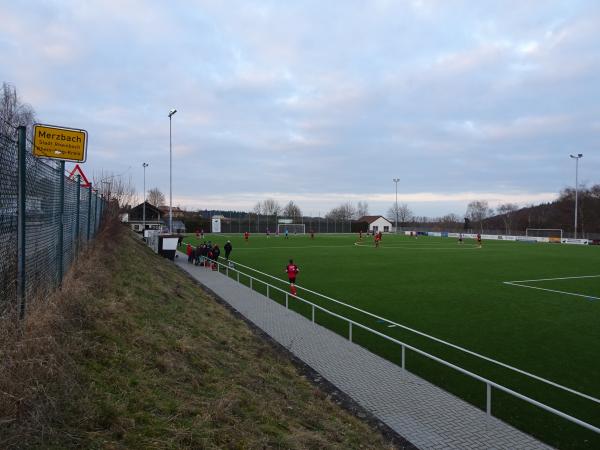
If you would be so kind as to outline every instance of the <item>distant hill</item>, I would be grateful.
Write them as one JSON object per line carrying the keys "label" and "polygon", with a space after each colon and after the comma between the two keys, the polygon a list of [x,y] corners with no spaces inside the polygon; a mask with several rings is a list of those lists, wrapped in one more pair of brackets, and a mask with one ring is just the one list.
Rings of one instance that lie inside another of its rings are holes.
{"label": "distant hill", "polygon": [[[547,203],[525,207],[510,213],[497,215],[484,219],[483,229],[514,230],[522,231],[528,228],[558,228],[570,233],[573,231],[574,221],[575,193],[574,189],[569,188],[562,191],[557,200]],[[595,185],[590,188],[582,187],[578,194],[578,234],[582,236],[588,233],[600,234],[600,185]]]}

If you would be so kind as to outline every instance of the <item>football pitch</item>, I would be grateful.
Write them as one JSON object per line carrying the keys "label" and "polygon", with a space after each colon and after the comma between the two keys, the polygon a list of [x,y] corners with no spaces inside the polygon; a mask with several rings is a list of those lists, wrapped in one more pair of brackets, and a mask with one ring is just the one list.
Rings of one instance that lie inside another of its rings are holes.
{"label": "football pitch", "polygon": [[[300,267],[298,296],[341,315],[596,426],[600,428],[600,403],[523,375],[523,371],[595,398],[600,398],[600,247],[496,241],[484,241],[481,249],[470,239],[459,245],[456,239],[448,238],[384,235],[380,247],[376,249],[371,237],[318,234],[313,240],[307,235],[277,236],[252,235],[247,243],[240,235],[207,235],[204,240],[211,240],[222,248],[228,238],[233,244],[232,258],[239,270],[287,291],[285,267],[290,257]],[[600,436],[493,388],[492,407],[494,415],[559,448],[600,448]],[[486,406],[486,385],[407,349],[405,356],[406,369],[485,410]],[[401,346],[355,326],[352,332],[353,341],[401,365]],[[348,323],[316,309],[314,321],[348,337]],[[310,318],[312,313],[311,307],[289,297],[289,307]],[[269,295],[274,301],[285,303],[285,294],[271,289]],[[189,234],[184,241],[196,245],[202,240]],[[266,294],[265,286],[255,281],[252,288]],[[317,292],[331,298],[327,299],[301,288]],[[239,280],[248,286],[249,280],[242,276]],[[445,342],[435,341],[423,333]]]}

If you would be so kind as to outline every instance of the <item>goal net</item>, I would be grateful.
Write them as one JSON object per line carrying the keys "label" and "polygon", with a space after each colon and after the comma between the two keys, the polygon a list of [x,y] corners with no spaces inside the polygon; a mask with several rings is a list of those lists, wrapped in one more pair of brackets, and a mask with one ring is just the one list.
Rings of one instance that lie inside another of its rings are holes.
{"label": "goal net", "polygon": [[278,233],[281,234],[285,234],[286,228],[287,230],[289,235],[296,234],[305,234],[305,224],[284,224],[280,223],[279,225],[278,223]]}
{"label": "goal net", "polygon": [[563,234],[563,229],[546,229],[530,228],[526,228],[526,236],[531,237],[545,237],[558,239],[562,240]]}

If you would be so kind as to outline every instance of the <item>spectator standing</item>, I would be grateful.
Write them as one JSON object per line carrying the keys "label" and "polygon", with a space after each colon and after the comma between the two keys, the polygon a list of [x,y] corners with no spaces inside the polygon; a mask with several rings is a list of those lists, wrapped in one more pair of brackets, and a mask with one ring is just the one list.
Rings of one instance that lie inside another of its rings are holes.
{"label": "spectator standing", "polygon": [[224,247],[225,252],[225,256],[226,260],[228,260],[232,250],[232,245],[230,240],[228,240]]}
{"label": "spectator standing", "polygon": [[187,243],[186,249],[186,253],[188,257],[188,262],[192,263],[192,256],[193,252],[192,251],[192,247],[190,243]]}

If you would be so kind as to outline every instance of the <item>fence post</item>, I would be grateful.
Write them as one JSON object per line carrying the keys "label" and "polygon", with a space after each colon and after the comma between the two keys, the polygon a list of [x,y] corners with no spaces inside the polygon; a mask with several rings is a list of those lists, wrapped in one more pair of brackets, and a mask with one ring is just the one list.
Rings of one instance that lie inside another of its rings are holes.
{"label": "fence post", "polygon": [[[98,224],[97,229],[99,229],[100,221],[101,221],[103,204],[104,200],[103,195],[100,195],[100,199],[98,207],[98,211],[97,215],[98,219]],[[143,237],[143,232],[142,235]]]}
{"label": "fence post", "polygon": [[60,160],[59,165],[59,173],[60,177],[59,182],[59,228],[57,248],[58,266],[58,284],[61,285],[63,278],[63,254],[64,250],[63,246],[64,232],[64,177],[65,162]]}
{"label": "fence post", "polygon": [[80,223],[80,211],[81,189],[81,184],[80,175],[77,175],[76,178],[77,187],[76,200],[76,217],[75,224],[76,222],[75,231],[75,258],[78,253],[79,247]]}
{"label": "fence post", "polygon": [[26,235],[26,222],[25,211],[26,203],[25,199],[26,193],[26,126],[18,126],[18,202],[17,231],[18,235],[17,244],[17,258],[18,262],[17,273],[17,292],[20,304],[19,309],[19,316],[22,320],[25,316],[26,300]]}
{"label": "fence post", "polygon": [[91,220],[91,207],[92,189],[92,185],[90,182],[88,190],[88,213],[87,228],[87,232],[86,241],[90,240]]}
{"label": "fence post", "polygon": [[98,192],[96,192],[95,197],[94,217],[94,236],[96,236],[98,228]]}
{"label": "fence post", "polygon": [[351,343],[352,341],[352,322],[349,322],[349,338],[348,338]]}
{"label": "fence post", "polygon": [[312,323],[315,323],[315,307],[313,303],[312,306]]}

